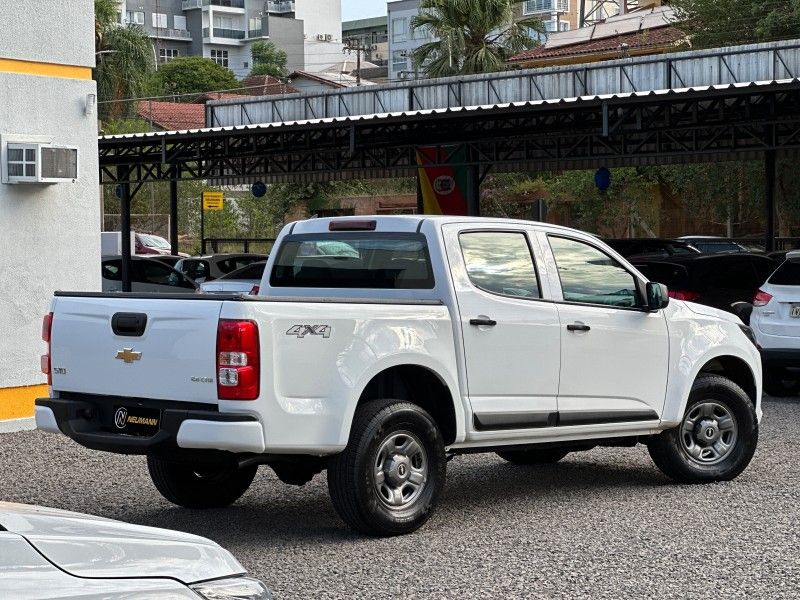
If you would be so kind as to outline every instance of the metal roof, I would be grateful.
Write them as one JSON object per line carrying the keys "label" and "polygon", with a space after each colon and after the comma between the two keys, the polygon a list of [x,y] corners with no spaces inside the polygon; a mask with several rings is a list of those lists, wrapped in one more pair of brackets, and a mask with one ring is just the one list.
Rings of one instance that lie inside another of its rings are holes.
{"label": "metal roof", "polygon": [[173,138],[221,133],[281,130],[322,125],[361,123],[383,120],[410,119],[440,115],[454,115],[527,108],[534,109],[545,107],[563,107],[613,101],[622,101],[638,99],[662,99],[691,94],[705,94],[734,90],[768,88],[776,88],[800,84],[800,78],[690,87],[649,91],[583,96],[569,98],[553,99],[459,107],[396,112],[302,120],[251,125],[241,125],[183,130],[111,135],[98,138],[102,145],[125,140],[151,140],[155,138]]}

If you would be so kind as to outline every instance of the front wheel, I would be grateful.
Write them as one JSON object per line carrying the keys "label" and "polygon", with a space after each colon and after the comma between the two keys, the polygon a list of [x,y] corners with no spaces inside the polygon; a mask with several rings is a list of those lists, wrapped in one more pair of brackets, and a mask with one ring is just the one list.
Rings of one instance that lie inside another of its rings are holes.
{"label": "front wheel", "polygon": [[683,419],[679,427],[664,432],[648,441],[648,450],[657,467],[668,476],[677,481],[687,483],[700,483],[731,480],[738,476],[749,464],[754,454],[758,439],[758,425],[754,408],[749,398],[739,386],[724,377],[713,375],[701,375],[694,383]]}
{"label": "front wheel", "polygon": [[149,454],[147,460],[149,473],[154,484],[163,497],[174,504],[188,508],[199,509],[224,507],[233,503],[245,493],[251,484],[257,471],[257,465],[241,468],[233,462],[213,466],[166,460]]}
{"label": "front wheel", "polygon": [[367,403],[358,408],[354,419],[348,444],[344,451],[330,460],[328,468],[328,486],[333,505],[340,517],[355,530],[368,535],[389,536],[410,533],[424,524],[434,512],[446,478],[446,457],[441,433],[432,417],[420,407],[410,403],[396,400],[376,400]]}

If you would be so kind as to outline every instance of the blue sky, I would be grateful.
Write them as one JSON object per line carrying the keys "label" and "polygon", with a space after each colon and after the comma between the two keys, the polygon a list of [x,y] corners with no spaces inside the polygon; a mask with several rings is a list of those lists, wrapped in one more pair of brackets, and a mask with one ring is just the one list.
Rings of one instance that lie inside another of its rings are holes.
{"label": "blue sky", "polygon": [[387,11],[386,0],[342,0],[343,21],[345,21],[386,15]]}

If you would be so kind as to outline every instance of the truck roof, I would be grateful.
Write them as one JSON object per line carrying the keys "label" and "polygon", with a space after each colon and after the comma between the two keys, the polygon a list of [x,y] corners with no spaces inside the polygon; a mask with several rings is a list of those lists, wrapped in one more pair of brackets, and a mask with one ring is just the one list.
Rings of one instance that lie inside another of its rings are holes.
{"label": "truck roof", "polygon": [[332,222],[368,223],[374,221],[375,225],[374,231],[395,232],[408,232],[412,233],[420,230],[424,222],[430,221],[435,223],[439,226],[449,223],[454,223],[497,224],[536,225],[547,229],[565,231],[575,231],[566,227],[540,222],[517,219],[513,219],[482,217],[454,216],[420,215],[375,215],[371,216],[358,216],[317,218],[291,223],[289,233],[298,234],[327,232]]}

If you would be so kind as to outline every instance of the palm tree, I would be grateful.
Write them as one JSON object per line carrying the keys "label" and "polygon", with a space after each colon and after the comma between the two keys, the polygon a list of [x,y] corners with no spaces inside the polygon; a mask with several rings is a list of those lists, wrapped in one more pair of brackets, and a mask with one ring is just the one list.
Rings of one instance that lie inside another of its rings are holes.
{"label": "palm tree", "polygon": [[135,108],[135,103],[121,101],[141,96],[147,89],[154,66],[153,45],[143,28],[135,25],[122,26],[117,23],[117,0],[95,0],[96,67],[94,71],[94,78],[97,83],[101,119],[117,119],[130,115]]}
{"label": "palm tree", "polygon": [[422,45],[413,52],[412,58],[415,69],[420,69],[429,77],[433,77],[494,72],[504,70],[509,57],[521,51],[535,47],[540,43],[532,34],[545,35],[544,23],[537,17],[514,21],[514,6],[520,2],[512,0],[421,0],[419,14],[411,20],[412,32],[423,30],[437,40]]}

